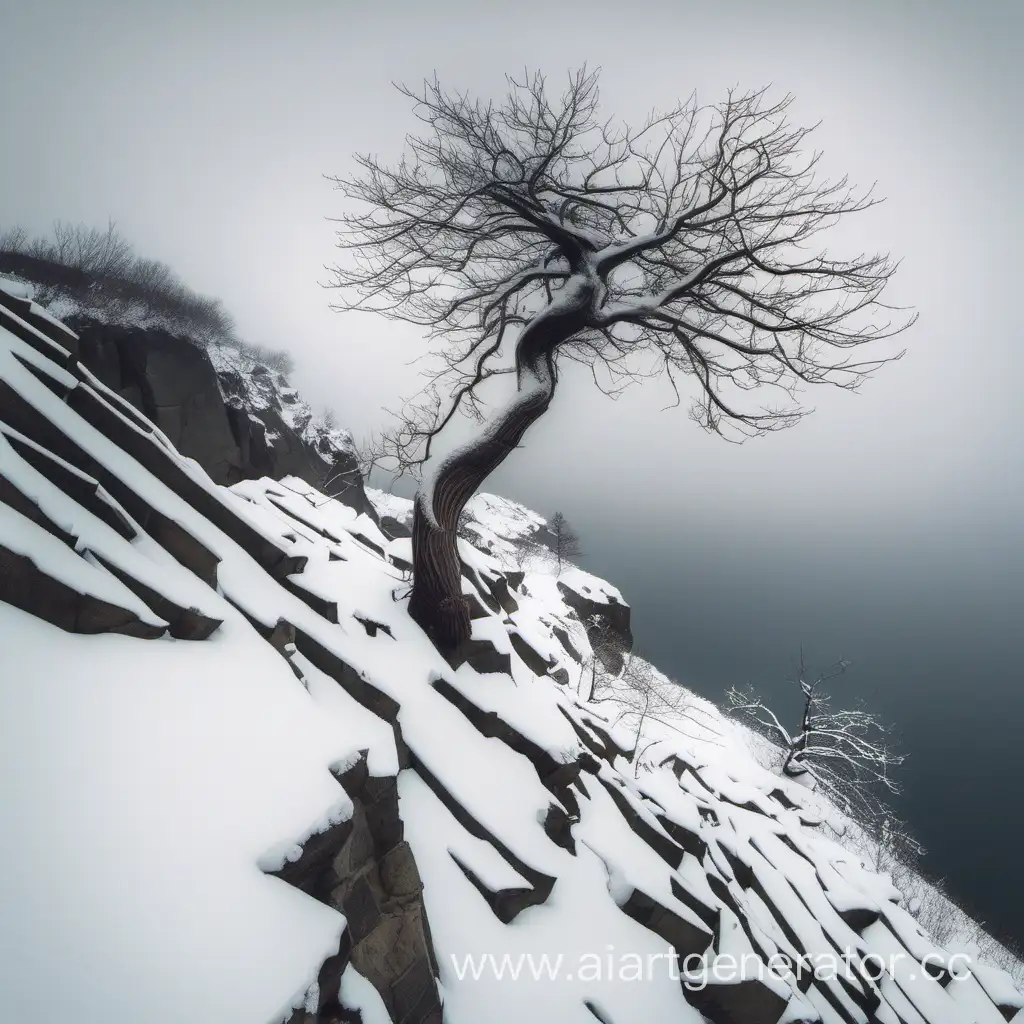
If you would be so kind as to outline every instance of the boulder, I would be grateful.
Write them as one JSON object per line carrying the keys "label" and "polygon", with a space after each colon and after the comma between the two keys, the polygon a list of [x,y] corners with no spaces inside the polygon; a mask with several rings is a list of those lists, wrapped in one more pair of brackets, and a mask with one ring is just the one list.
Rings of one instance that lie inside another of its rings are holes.
{"label": "boulder", "polygon": [[68,632],[88,634],[117,633],[142,639],[156,639],[165,634],[165,628],[144,622],[133,612],[108,602],[91,594],[81,593],[44,572],[29,558],[0,545],[0,600],[47,621]]}
{"label": "boulder", "polygon": [[378,522],[377,514],[365,493],[357,461],[351,452],[341,449],[326,432],[311,440],[305,432],[310,416],[288,387],[265,366],[256,365],[251,373],[267,401],[259,408],[251,408],[246,382],[236,369],[217,372],[207,352],[186,338],[159,329],[116,326],[78,317],[70,321],[78,332],[78,354],[81,364],[121,398],[158,426],[182,454],[197,461],[216,483],[231,485],[242,480],[293,475],[337,498]]}
{"label": "boulder", "polygon": [[79,357],[82,363],[105,384],[133,405],[166,434],[177,449],[200,464],[216,483],[230,483],[232,476],[241,472],[240,452],[231,431],[217,376],[208,354],[188,341],[162,330],[103,325],[87,322],[79,327]]}
{"label": "boulder", "polygon": [[585,626],[597,653],[607,671],[616,674],[621,671],[623,654],[631,650],[633,645],[630,621],[630,609],[628,605],[615,601],[600,601],[582,594],[560,581],[556,584],[565,604],[575,612]]}

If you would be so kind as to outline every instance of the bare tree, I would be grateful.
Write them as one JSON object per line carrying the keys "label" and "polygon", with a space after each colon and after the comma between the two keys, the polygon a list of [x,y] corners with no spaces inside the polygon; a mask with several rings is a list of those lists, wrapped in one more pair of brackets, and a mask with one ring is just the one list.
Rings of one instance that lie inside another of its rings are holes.
{"label": "bare tree", "polygon": [[91,228],[83,224],[73,225],[57,220],[53,226],[53,258],[62,265],[74,268],[96,278],[104,277],[125,278],[135,260],[132,245],[117,232],[115,222],[109,219],[107,229]]}
{"label": "bare tree", "polygon": [[89,316],[117,321],[132,304],[143,306],[146,312],[164,318],[201,348],[213,342],[237,345],[233,320],[217,299],[201,296],[188,289],[165,263],[135,256],[132,245],[119,234],[112,219],[105,230],[55,221],[52,239],[39,237],[30,240],[22,227],[13,228],[0,235],[0,256],[36,285],[36,298],[43,306],[62,296],[73,298],[87,306]]}
{"label": "bare tree", "polygon": [[586,682],[588,694],[587,701],[595,701],[598,697],[599,682],[605,673],[617,678],[622,674],[626,666],[626,655],[630,652],[620,633],[606,617],[597,617],[585,628],[590,646],[590,654],[582,662],[580,686]]}
{"label": "bare tree", "polygon": [[835,709],[825,685],[844,673],[850,662],[842,660],[826,671],[811,679],[801,650],[799,671],[794,681],[802,693],[803,707],[798,729],[790,733],[775,714],[750,688],[741,691],[733,687],[727,693],[727,710],[779,746],[782,752],[781,774],[808,782],[856,821],[894,849],[899,838],[901,850],[908,851],[912,838],[894,816],[885,799],[901,791],[890,772],[906,759],[889,744],[889,733],[875,714],[862,708]]}
{"label": "bare tree", "polygon": [[557,563],[557,572],[561,574],[563,562],[582,553],[579,537],[571,527],[563,513],[556,511],[547,525],[553,539],[552,546]]}
{"label": "bare tree", "polygon": [[[633,751],[627,756],[634,764],[634,775],[638,772],[643,754],[658,742],[658,738],[645,742],[645,727],[653,721],[685,737],[713,742],[720,733],[707,721],[699,721],[700,710],[694,706],[686,690],[657,671],[651,663],[633,651],[623,652],[620,672],[615,673],[603,671],[597,658],[592,661],[592,678],[589,700],[594,703],[611,703],[618,708],[616,723],[622,722],[634,730]],[[704,731],[703,735],[693,733],[693,727]]]}
{"label": "bare tree", "polygon": [[126,274],[127,279],[143,289],[158,292],[174,287],[175,282],[175,275],[169,266],[161,261],[142,258],[137,258]]}
{"label": "bare tree", "polygon": [[24,251],[28,243],[27,234],[26,230],[21,226],[15,226],[1,231],[0,232],[0,254],[20,253]]}
{"label": "bare tree", "polygon": [[[461,592],[455,538],[459,513],[471,495],[516,447],[553,400],[563,359],[587,365],[600,389],[614,395],[632,381],[664,373],[679,399],[678,378],[688,374],[697,384],[693,416],[706,429],[739,439],[789,426],[804,413],[793,397],[800,383],[828,383],[851,390],[888,358],[857,361],[850,350],[898,334],[914,320],[905,314],[886,320],[881,295],[897,267],[885,254],[837,260],[809,246],[821,230],[880,201],[818,174],[819,154],[802,152],[809,128],[791,128],[785,117],[792,98],[769,102],[766,90],[729,94],[718,106],[700,107],[693,98],[633,129],[600,120],[596,71],[573,72],[562,95],[552,97],[541,74],[510,80],[510,93],[500,105],[446,92],[435,78],[417,92],[401,86],[427,131],[407,139],[407,153],[392,167],[369,155],[356,156],[361,173],[329,179],[362,210],[339,217],[338,244],[350,257],[334,269],[333,286],[341,290],[335,309],[369,311],[420,326],[441,346],[420,397],[407,403],[396,428],[379,439],[379,456],[390,458],[399,472],[422,470],[440,433],[459,411],[482,423],[490,387],[512,379],[516,390],[469,443],[433,463],[416,499],[413,531],[414,579],[409,610],[442,651],[454,651],[469,634],[469,613]],[[763,387],[780,391],[783,401],[748,408],[743,394]]]}
{"label": "bare tree", "polygon": [[335,459],[326,471],[321,475],[318,488],[326,497],[324,501],[318,504],[322,505],[348,494],[351,488],[359,484],[362,477],[358,463],[353,464],[343,460]]}

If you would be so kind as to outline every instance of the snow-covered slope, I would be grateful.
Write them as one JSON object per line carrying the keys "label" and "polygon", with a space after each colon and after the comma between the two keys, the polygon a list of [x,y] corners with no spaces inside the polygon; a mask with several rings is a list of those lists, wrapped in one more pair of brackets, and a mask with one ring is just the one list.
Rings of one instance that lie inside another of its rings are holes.
{"label": "snow-covered slope", "polygon": [[[497,553],[460,543],[476,642],[467,661],[453,668],[406,615],[410,541],[385,537],[372,520],[293,477],[217,486],[130,405],[79,365],[75,337],[30,304],[0,297],[0,732],[1,1020],[86,1024],[272,1024],[279,1021],[589,1024],[781,1024],[785,1021],[998,1024],[1017,1015],[1024,999],[1006,974],[940,949],[918,926],[889,881],[824,834],[812,796],[760,769],[737,732],[700,701],[680,705],[679,723],[648,728],[641,749],[605,703],[583,701],[593,618],[629,623],[621,594],[592,576],[509,570]],[[486,496],[488,533],[507,542],[511,528]]]}

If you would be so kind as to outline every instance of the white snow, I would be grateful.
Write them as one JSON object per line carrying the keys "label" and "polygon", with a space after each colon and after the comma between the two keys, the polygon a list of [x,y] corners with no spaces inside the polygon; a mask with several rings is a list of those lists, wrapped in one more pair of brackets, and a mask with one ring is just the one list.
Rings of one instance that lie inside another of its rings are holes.
{"label": "white snow", "polygon": [[[587,675],[557,638],[563,628],[584,662],[593,655],[584,628],[558,586],[608,606],[625,603],[614,586],[573,567],[559,577],[531,570],[515,595],[519,610],[473,620],[474,636],[511,657],[511,674],[451,668],[406,613],[407,583],[388,555],[409,556],[409,540],[388,543],[370,520],[294,478],[217,488],[193,462],[178,462],[195,482],[284,553],[308,560],[283,586],[225,534],[57,398],[12,356],[16,351],[55,376],[63,372],[0,329],[0,378],[144,500],[189,531],[220,559],[216,592],[199,581],[144,532],[126,541],[21,460],[0,428],[0,472],[76,539],[76,552],[0,503],[0,541],[59,579],[158,622],[142,601],[78,552],[92,552],[174,599],[224,621],[205,642],[73,635],[7,605],[0,605],[0,771],[10,784],[0,788],[0,1019],[136,1024],[277,1024],[295,1007],[315,1005],[319,966],[337,951],[343,915],[265,873],[297,858],[308,836],[352,815],[352,802],[332,775],[365,753],[371,775],[398,778],[400,811],[421,878],[448,1022],[594,1024],[588,1002],[616,1024],[702,1021],[667,964],[669,943],[622,911],[638,892],[711,941],[703,912],[719,915],[718,953],[746,957],[741,978],[756,977],[788,1003],[782,1020],[805,1020],[812,1007],[830,1024],[839,1019],[825,992],[859,1021],[864,1015],[839,983],[825,979],[806,990],[757,966],[774,953],[825,955],[839,947],[908,957],[881,980],[878,1020],[997,1024],[1000,1005],[1024,1006],[1020,992],[1005,972],[972,964],[972,976],[943,986],[920,975],[921,958],[952,963],[902,906],[890,880],[832,838],[844,820],[819,797],[758,765],[746,734],[703,699],[679,689],[669,712],[644,720],[643,744],[637,744],[638,714],[623,698],[624,680],[605,680],[604,700],[588,705],[574,691]],[[464,561],[483,579],[497,578],[506,549],[542,529],[545,520],[514,502],[479,494],[470,505],[485,552],[460,541]],[[573,764],[603,730],[634,756],[590,763],[572,788],[553,791],[528,757],[471,724],[478,711],[501,720],[556,765]],[[561,958],[558,978],[465,974],[466,956]],[[552,885],[546,898],[502,924],[462,868],[492,892]],[[350,966],[342,978],[341,999],[369,1024],[386,1024],[388,1012],[370,983]],[[530,669],[512,646],[513,631],[571,679],[568,687]],[[548,837],[543,824],[552,807],[572,815],[574,854]],[[283,618],[296,627],[297,641],[280,655],[245,616],[269,628]],[[314,664],[311,642],[348,667],[352,693]],[[377,511],[407,520],[412,503],[368,490]],[[858,934],[843,918],[854,910],[879,916]],[[407,761],[390,722],[365,705],[395,708]],[[702,858],[675,845],[674,835],[707,848]],[[444,681],[470,706],[466,715],[445,694]],[[642,983],[622,975],[637,960],[645,965]],[[337,608],[337,623],[313,608]]]}

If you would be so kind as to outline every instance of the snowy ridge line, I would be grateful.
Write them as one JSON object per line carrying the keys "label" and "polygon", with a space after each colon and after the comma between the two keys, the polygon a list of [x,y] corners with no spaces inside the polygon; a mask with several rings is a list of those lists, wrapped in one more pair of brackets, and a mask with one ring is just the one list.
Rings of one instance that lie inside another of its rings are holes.
{"label": "snowy ridge line", "polygon": [[[120,308],[101,310],[58,299],[50,302],[52,310],[74,318],[75,328],[82,331],[81,338],[32,300],[33,286],[0,275],[0,290],[6,295],[0,316],[11,315],[11,325],[47,357],[62,366],[75,365],[76,374],[110,404],[173,453],[172,438],[185,455],[196,458],[218,483],[226,483],[267,473],[278,476],[294,473],[319,485],[328,480],[333,491],[356,490],[346,499],[366,511],[370,507],[362,492],[351,434],[335,426],[332,413],[318,418],[287,381],[287,364],[273,362],[276,354],[223,340],[199,338],[188,323],[156,318],[136,318]],[[188,416],[192,397],[203,399],[195,407],[199,418]],[[148,422],[149,415],[160,422],[171,434]]]}
{"label": "snowy ridge line", "polygon": [[[465,593],[472,598],[472,643],[454,664],[443,658],[407,614],[409,540],[388,538],[370,518],[295,478],[248,480],[225,489],[125,420],[100,391],[77,378],[63,398],[26,368],[24,340],[1,328],[0,542],[70,589],[122,598],[156,629],[172,608],[204,617],[207,632],[181,644],[164,631],[149,640],[50,618],[46,588],[29,588],[20,608],[0,600],[0,642],[12,666],[0,688],[0,723],[20,724],[0,741],[1,766],[26,783],[0,799],[7,844],[0,848],[0,876],[20,879],[9,913],[25,924],[18,963],[0,963],[0,982],[12,1013],[29,1018],[63,942],[77,950],[46,1012],[86,1024],[142,1013],[153,1024],[327,1024],[346,1019],[402,1024],[557,1021],[561,1024],[701,1024],[996,1024],[1020,1014],[1024,998],[1006,973],[961,959],[925,935],[890,882],[823,832],[815,799],[754,763],[738,730],[693,698],[704,724],[651,722],[642,747],[607,707],[580,698],[594,653],[589,632],[600,618],[629,636],[628,607],[614,587],[577,569],[560,575],[509,566],[506,547],[543,529],[540,517],[483,495],[480,545],[460,541]],[[548,980],[459,971],[467,956],[522,957],[556,953],[567,970]],[[122,510],[123,532],[95,514],[101,488]],[[830,974],[803,969],[823,961],[841,967]],[[26,516],[34,507],[63,537]],[[624,971],[645,964],[642,988]],[[70,808],[40,819],[36,807]]]}

